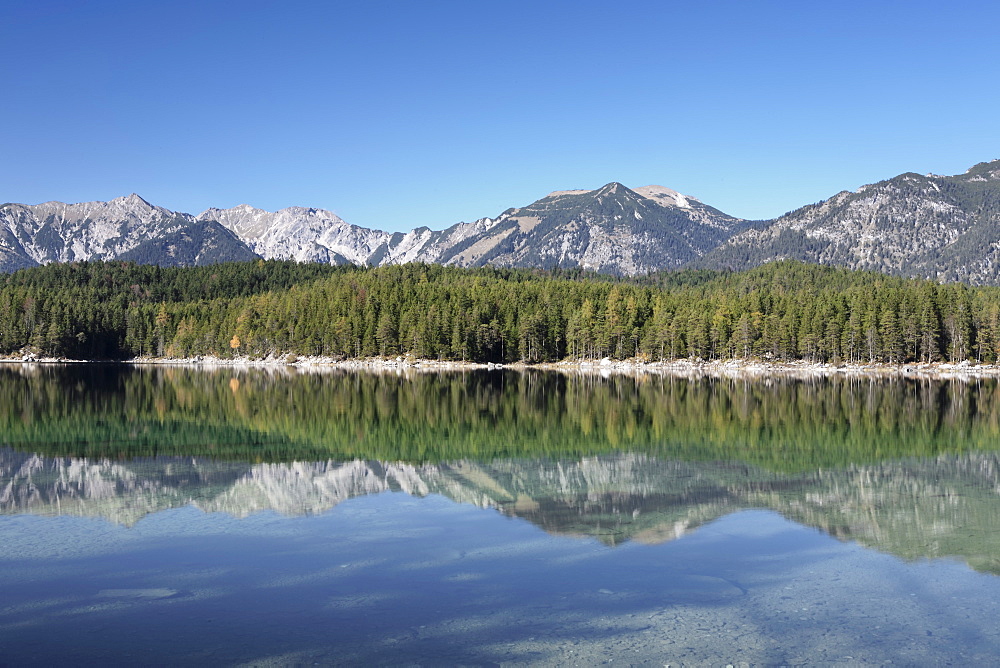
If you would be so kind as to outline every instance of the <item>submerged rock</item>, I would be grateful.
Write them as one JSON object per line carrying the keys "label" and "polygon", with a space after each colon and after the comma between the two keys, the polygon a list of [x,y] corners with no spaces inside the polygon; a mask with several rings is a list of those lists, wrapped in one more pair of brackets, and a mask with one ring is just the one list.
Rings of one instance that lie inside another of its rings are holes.
{"label": "submerged rock", "polygon": [[97,597],[102,598],[127,599],[138,600],[145,599],[147,600],[169,598],[175,596],[179,593],[177,590],[166,588],[132,588],[128,589],[105,589],[98,592]]}

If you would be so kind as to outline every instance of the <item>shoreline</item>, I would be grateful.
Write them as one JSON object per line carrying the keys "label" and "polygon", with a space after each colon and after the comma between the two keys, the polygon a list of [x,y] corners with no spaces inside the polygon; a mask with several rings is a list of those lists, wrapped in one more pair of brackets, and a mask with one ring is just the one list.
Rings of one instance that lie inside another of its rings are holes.
{"label": "shoreline", "polygon": [[264,358],[199,356],[188,358],[145,357],[120,360],[83,360],[26,356],[0,359],[0,364],[113,364],[170,366],[291,369],[315,372],[326,370],[350,370],[418,372],[485,370],[542,370],[589,375],[662,375],[682,377],[721,377],[744,378],[789,377],[815,378],[820,377],[956,379],[1000,378],[1000,364],[977,364],[967,361],[957,363],[849,364],[814,363],[802,361],[776,362],[756,359],[700,360],[683,359],[651,362],[635,360],[583,360],[537,363],[484,363],[397,357],[338,360],[330,357],[290,355]]}

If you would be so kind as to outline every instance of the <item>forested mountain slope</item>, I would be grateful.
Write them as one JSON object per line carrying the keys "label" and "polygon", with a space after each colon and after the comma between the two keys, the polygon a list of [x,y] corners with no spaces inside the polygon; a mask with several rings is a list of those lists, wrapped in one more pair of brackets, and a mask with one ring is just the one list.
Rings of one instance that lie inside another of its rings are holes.
{"label": "forested mountain slope", "polygon": [[982,163],[957,176],[905,174],[849,192],[844,191],[827,200],[795,210],[775,220],[756,224],[753,228],[733,236],[703,258],[688,264],[693,267],[743,269],[778,259],[787,258],[857,269],[874,270],[897,275],[994,285],[1000,283],[1000,161]]}
{"label": "forested mountain slope", "polygon": [[463,266],[486,266],[561,268],[580,267],[613,274],[634,275],[678,267],[702,255],[735,232],[744,228],[746,223],[691,198],[656,185],[632,190],[618,183],[611,183],[597,190],[556,192],[526,207],[508,210],[496,219],[479,221],[483,231],[467,236],[462,243],[441,249],[438,256],[419,259]]}

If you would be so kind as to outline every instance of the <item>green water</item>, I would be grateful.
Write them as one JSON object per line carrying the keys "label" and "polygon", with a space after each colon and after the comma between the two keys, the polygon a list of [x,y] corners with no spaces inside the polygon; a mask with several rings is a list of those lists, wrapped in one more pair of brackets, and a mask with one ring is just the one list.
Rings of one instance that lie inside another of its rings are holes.
{"label": "green water", "polygon": [[115,458],[172,455],[264,462],[319,459],[374,459],[415,463],[505,457],[574,457],[613,452],[633,452],[686,460],[738,460],[774,471],[803,471],[904,458],[992,449],[1000,445],[1000,388],[994,380],[961,381],[824,379],[774,379],[755,381],[706,378],[568,376],[550,372],[480,371],[407,375],[345,372],[303,373],[291,370],[163,368],[107,365],[27,366],[0,366],[0,435],[13,448],[47,454]]}

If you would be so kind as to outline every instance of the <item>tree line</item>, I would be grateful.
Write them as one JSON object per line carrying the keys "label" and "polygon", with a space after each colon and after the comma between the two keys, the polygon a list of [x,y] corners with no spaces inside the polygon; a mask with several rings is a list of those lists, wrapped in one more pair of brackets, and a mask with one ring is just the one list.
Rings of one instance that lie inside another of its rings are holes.
{"label": "tree line", "polygon": [[737,273],[698,271],[656,274],[635,279],[606,277],[578,270],[468,269],[420,264],[366,268],[273,261],[257,261],[190,268],[166,268],[117,262],[85,262],[31,268],[8,275],[0,283],[0,354],[32,353],[86,359],[121,359],[142,356],[245,356],[322,355],[340,359],[401,356],[484,362],[544,362],[572,359],[756,358],[840,363],[972,361],[990,363],[1000,359],[1000,288],[947,284],[784,261]]}

